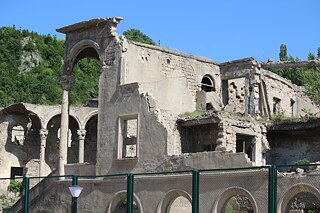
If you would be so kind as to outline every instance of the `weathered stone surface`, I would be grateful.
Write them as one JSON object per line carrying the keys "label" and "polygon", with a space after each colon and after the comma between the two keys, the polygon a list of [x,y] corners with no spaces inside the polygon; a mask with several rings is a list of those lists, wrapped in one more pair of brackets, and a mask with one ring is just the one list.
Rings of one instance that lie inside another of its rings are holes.
{"label": "weathered stone surface", "polygon": [[[299,140],[291,142],[282,137],[276,138],[269,137],[268,133],[276,130],[266,129],[266,122],[272,117],[282,115],[291,117],[303,115],[303,111],[320,112],[318,108],[303,94],[303,90],[289,81],[263,69],[254,58],[246,58],[221,64],[207,58],[188,55],[157,46],[147,45],[129,41],[116,33],[116,26],[122,18],[94,19],[58,29],[58,32],[67,33],[64,62],[64,71],[61,80],[63,91],[62,106],[42,106],[26,104],[17,104],[1,110],[0,119],[0,165],[4,167],[0,172],[0,176],[9,176],[11,167],[20,167],[24,169],[24,174],[35,175],[39,173],[36,163],[41,164],[41,173],[48,174],[59,169],[59,174],[100,175],[124,173],[155,172],[244,167],[266,165],[266,157],[271,148],[271,159],[280,162],[285,156],[278,155],[287,152],[300,157],[305,153],[311,154],[314,161],[320,161],[316,138]],[[247,211],[266,212],[267,206],[260,195],[268,196],[268,172],[260,171],[256,173],[234,172],[220,175],[215,173],[202,176],[204,190],[200,193],[200,197],[211,197],[209,202],[204,199],[200,205],[204,212],[223,211],[229,198],[235,197],[230,208],[236,206],[237,211]],[[191,184],[191,173],[162,178],[161,174],[149,179],[135,178],[135,205],[146,212],[164,212],[180,195],[190,202]],[[80,208],[86,212],[116,212],[123,204],[125,196],[126,182],[125,178],[81,181],[84,187],[83,198],[79,200]],[[72,75],[73,69],[79,60],[87,57],[97,59],[102,65],[99,81],[99,107],[69,107],[68,97],[73,82]],[[55,183],[52,179],[44,179],[31,193],[32,212],[70,212],[70,196],[66,190],[70,183],[63,180]],[[204,111],[203,115],[184,117],[185,112],[193,112],[197,110]],[[285,193],[284,187],[293,185],[285,178],[286,184],[278,189],[279,197]],[[300,184],[304,181],[299,176],[290,181]],[[38,133],[40,129],[47,129],[48,135]],[[261,200],[252,202],[259,195]],[[173,196],[166,200],[165,195]],[[161,198],[164,204],[160,205]]]}

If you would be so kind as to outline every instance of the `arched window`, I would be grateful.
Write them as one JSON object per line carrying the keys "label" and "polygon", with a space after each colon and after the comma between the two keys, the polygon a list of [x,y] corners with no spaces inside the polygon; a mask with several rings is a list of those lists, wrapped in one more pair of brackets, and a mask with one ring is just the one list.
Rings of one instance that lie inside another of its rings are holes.
{"label": "arched window", "polygon": [[166,213],[173,213],[178,212],[191,213],[192,211],[192,206],[190,202],[187,198],[183,196],[179,196],[172,200],[167,209]]}
{"label": "arched window", "polygon": [[253,205],[248,197],[244,195],[234,195],[225,203],[224,208],[224,212],[242,212],[253,213],[254,211]]}
{"label": "arched window", "polygon": [[233,187],[225,190],[219,197],[219,198],[214,205],[214,212],[240,212],[253,213],[257,212],[257,205],[253,197],[250,192],[243,188],[239,187]]}
{"label": "arched window", "polygon": [[317,197],[313,194],[309,192],[301,192],[297,194],[288,202],[286,209],[286,212],[319,212],[320,210],[320,202]]}
{"label": "arched window", "polygon": [[[126,198],[125,198],[121,200],[117,205],[114,211],[112,212],[117,213],[126,213],[127,211],[127,202]],[[133,213],[140,213],[139,207],[138,206],[135,200],[133,202]]]}
{"label": "arched window", "polygon": [[187,192],[177,189],[179,190],[172,190],[168,192],[160,202],[156,211],[158,213],[173,213],[178,212],[191,213],[192,211],[191,197]]}
{"label": "arched window", "polygon": [[212,77],[213,76],[206,74],[208,75],[206,75],[202,78],[201,85],[201,89],[206,92],[216,91],[215,90],[215,86],[214,81]]}

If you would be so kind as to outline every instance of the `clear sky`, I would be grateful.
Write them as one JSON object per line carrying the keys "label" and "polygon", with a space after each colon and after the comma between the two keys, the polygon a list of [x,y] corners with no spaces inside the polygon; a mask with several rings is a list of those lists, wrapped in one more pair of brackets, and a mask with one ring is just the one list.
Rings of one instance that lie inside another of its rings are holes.
{"label": "clear sky", "polygon": [[279,48],[280,44],[286,44],[288,49],[287,53],[305,60],[309,52],[317,53],[317,49],[320,45],[320,0],[196,0],[160,0],[156,1],[148,0],[56,0],[49,1],[43,0],[0,0],[0,26],[12,26],[37,32],[41,34],[56,34],[58,38],[64,38],[63,34],[57,33],[55,29],[78,22],[94,18],[120,16],[125,19],[118,25],[118,34],[130,28],[137,28],[149,36],[157,43],[175,50],[195,55],[205,56],[217,61],[222,62],[248,57],[254,57],[259,61],[266,61],[269,57],[278,61]]}

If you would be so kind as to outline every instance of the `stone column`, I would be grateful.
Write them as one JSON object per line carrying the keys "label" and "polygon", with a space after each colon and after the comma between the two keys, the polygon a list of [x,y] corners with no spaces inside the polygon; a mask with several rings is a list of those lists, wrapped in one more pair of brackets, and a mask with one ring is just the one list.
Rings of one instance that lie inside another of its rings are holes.
{"label": "stone column", "polygon": [[84,142],[86,134],[86,130],[82,129],[78,130],[77,129],[77,133],[79,138],[79,163],[84,163]]}
{"label": "stone column", "polygon": [[64,165],[67,164],[67,157],[68,139],[69,119],[69,92],[73,82],[74,82],[74,78],[71,76],[65,75],[60,78],[60,83],[63,89],[62,94],[61,115],[60,135],[59,154],[59,161],[58,172],[60,176],[66,175],[65,174],[65,170]]}
{"label": "stone column", "polygon": [[226,151],[226,143],[225,136],[226,124],[222,122],[221,121],[218,125],[218,132],[217,145],[215,149],[215,151]]}
{"label": "stone column", "polygon": [[48,130],[46,129],[40,129],[40,163],[39,172],[39,176],[43,176],[47,175],[45,173],[45,152],[47,136],[48,134]]}

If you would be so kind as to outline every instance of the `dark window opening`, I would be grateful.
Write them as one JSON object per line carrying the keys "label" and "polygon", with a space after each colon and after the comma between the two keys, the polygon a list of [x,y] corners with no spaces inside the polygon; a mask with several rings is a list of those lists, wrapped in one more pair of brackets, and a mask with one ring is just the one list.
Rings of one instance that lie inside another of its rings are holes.
{"label": "dark window opening", "polygon": [[208,92],[215,91],[215,87],[213,78],[209,75],[205,75],[202,79],[201,84],[201,89],[206,92]]}
{"label": "dark window opening", "polygon": [[182,142],[182,153],[192,153],[208,151],[214,151],[216,147],[216,143],[218,136],[218,126],[217,122],[212,124],[207,124],[191,126],[186,126],[179,128],[181,138]]}
{"label": "dark window opening", "polygon": [[252,136],[237,134],[236,137],[236,152],[239,153],[243,153],[247,154],[248,158],[252,161],[253,153],[254,144],[253,143],[254,137]]}
{"label": "dark window opening", "polygon": [[281,104],[281,99],[274,97],[273,100],[273,114],[277,115],[281,113],[280,102]]}
{"label": "dark window opening", "polygon": [[206,103],[206,110],[213,110],[214,108],[212,104],[213,103]]}
{"label": "dark window opening", "polygon": [[216,146],[215,144],[206,144],[202,146],[203,150],[201,151],[214,151]]}
{"label": "dark window opening", "polygon": [[16,177],[22,177],[23,175],[23,167],[11,167],[11,170],[10,179],[15,180]]}
{"label": "dark window opening", "polygon": [[291,111],[291,116],[295,116],[295,100],[291,99],[290,101]]}
{"label": "dark window opening", "polygon": [[229,89],[228,80],[222,80],[221,84],[222,90],[222,101],[224,106],[226,106],[229,102]]}

